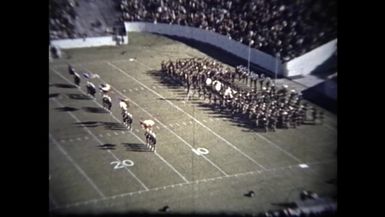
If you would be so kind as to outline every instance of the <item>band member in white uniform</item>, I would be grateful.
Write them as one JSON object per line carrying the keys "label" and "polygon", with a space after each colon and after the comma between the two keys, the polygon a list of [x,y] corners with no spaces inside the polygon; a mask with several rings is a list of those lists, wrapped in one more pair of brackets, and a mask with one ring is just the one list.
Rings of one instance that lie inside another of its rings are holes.
{"label": "band member in white uniform", "polygon": [[109,90],[110,92],[111,86],[108,84],[101,84],[99,87],[100,91],[101,89],[102,95],[102,99],[104,108],[107,108],[111,114],[111,112],[112,100],[110,96],[108,94]]}
{"label": "band member in white uniform", "polygon": [[148,119],[149,120],[140,121],[140,123],[143,129],[146,131],[144,135],[145,135],[146,141],[146,146],[149,147],[150,137],[152,137],[154,143],[150,148],[151,151],[155,151],[156,137],[155,133],[153,131],[153,127],[155,124],[156,123],[152,120]]}

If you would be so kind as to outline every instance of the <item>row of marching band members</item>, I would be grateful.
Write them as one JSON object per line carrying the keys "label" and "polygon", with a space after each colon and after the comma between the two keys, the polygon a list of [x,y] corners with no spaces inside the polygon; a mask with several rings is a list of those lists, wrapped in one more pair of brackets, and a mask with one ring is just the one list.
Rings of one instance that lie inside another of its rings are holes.
{"label": "row of marching band members", "polygon": [[[146,141],[146,145],[151,151],[155,151],[156,135],[153,129],[155,122],[150,119],[146,120],[140,120],[139,122],[142,128],[145,132],[144,134]],[[129,100],[126,98],[119,98],[119,107],[121,111],[122,122],[126,127],[132,131],[133,115],[128,112],[129,104]],[[111,110],[112,105],[113,105],[111,96],[111,85],[102,83],[98,86],[102,100],[102,104],[104,109],[110,113],[112,113]],[[100,78],[99,75],[91,73],[85,72],[81,74],[86,80],[86,84],[85,86],[88,94],[96,101],[96,97],[97,89],[95,85],[91,80],[96,78]],[[81,77],[76,71],[73,66],[69,65],[68,70],[69,74],[73,76],[74,84],[80,89]]]}
{"label": "row of marching band members", "polygon": [[208,101],[215,108],[219,108],[221,112],[225,110],[232,113],[234,117],[239,117],[246,118],[254,122],[257,128],[274,131],[278,128],[295,128],[300,125],[306,123],[322,123],[323,117],[323,112],[311,106],[302,100],[302,94],[294,89],[290,89],[286,84],[278,88],[274,82],[270,77],[253,72],[248,72],[246,68],[242,66],[238,66],[233,70],[218,63],[214,60],[206,58],[185,58],[172,61],[163,61],[161,64],[162,78],[177,82],[183,85],[187,88],[187,94],[185,100],[189,100],[195,95]]}

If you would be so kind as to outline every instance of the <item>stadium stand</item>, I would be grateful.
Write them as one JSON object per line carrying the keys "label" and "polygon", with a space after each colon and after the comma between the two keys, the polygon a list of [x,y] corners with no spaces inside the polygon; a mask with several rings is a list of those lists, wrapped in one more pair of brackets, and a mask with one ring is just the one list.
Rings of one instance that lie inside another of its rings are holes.
{"label": "stadium stand", "polygon": [[239,41],[247,45],[252,41],[256,42],[251,46],[274,56],[278,54],[285,62],[301,55],[337,37],[337,31],[336,0],[298,0],[294,1],[272,0],[255,0],[251,1],[235,0],[215,0],[211,1],[193,0],[189,1],[185,0],[163,0],[141,1],[136,0],[130,1],[126,0],[122,0],[120,5],[123,15],[123,21],[138,21],[175,24],[195,27],[212,31],[225,35],[232,39]]}
{"label": "stadium stand", "polygon": [[74,38],[76,37],[74,21],[77,16],[74,8],[76,7],[76,2],[72,0],[50,0],[49,9],[50,17],[49,22],[50,38],[51,40],[65,38]]}
{"label": "stadium stand", "polygon": [[50,40],[65,39],[85,39],[91,37],[99,37],[115,35],[125,35],[124,26],[121,17],[121,11],[118,9],[119,1],[89,0],[50,0],[49,8],[50,16],[49,22]]}

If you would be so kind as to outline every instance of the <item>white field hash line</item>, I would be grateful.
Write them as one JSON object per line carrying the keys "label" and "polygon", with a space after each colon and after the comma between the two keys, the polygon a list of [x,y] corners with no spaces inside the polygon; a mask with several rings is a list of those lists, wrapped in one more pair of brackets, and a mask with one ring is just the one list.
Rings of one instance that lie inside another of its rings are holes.
{"label": "white field hash line", "polygon": [[[130,98],[125,95],[111,85],[111,89],[116,90],[114,91],[120,94],[120,95],[125,97],[126,98],[131,102],[138,107],[147,114],[169,131],[179,139],[185,144],[192,149],[194,149],[194,147],[178,135],[172,130],[159,120],[150,113],[145,109],[143,108],[138,104]],[[216,168],[223,174],[226,176],[229,175],[224,171],[219,167],[219,166],[214,163],[204,155],[201,155],[201,157],[202,157],[206,160],[212,165]],[[99,78],[98,79],[100,80],[105,83],[106,83],[103,79]]]}
{"label": "white field hash line", "polygon": [[[155,94],[163,99],[168,102],[168,103],[173,105],[173,107],[189,115],[189,114],[170,101],[166,99],[162,96],[156,92],[149,88],[144,84],[133,77],[124,72],[124,70],[123,70],[118,67],[114,65],[110,62],[106,62],[117,69],[121,69],[118,71],[120,71],[130,77],[130,78],[143,86],[151,92]],[[278,145],[266,138],[266,137],[259,134],[255,134],[262,139],[275,147],[289,156],[293,159],[300,163],[302,162],[299,158],[290,153],[282,148]],[[135,59],[134,61],[137,62],[142,65],[151,70],[155,70],[155,69]],[[207,129],[209,129],[209,128],[205,126],[194,118],[193,118],[197,123],[201,125]],[[224,141],[229,144],[231,142],[229,142],[223,138],[218,136],[218,138],[220,138]],[[329,129],[333,127],[331,127],[327,125],[324,126],[327,126]],[[210,132],[214,133],[213,131],[209,130]]]}
{"label": "white field hash line", "polygon": [[[186,178],[167,161],[159,154],[156,152],[153,153],[167,165],[178,175],[187,183],[191,182]],[[138,140],[145,144],[147,142],[145,142],[137,135],[134,132],[130,131],[128,132],[135,136]],[[111,112],[111,116],[117,121],[120,122],[120,120],[114,116]],[[96,101],[95,101],[100,107],[104,107]],[[83,65],[83,68],[89,71],[90,70],[86,69]],[[114,89],[117,91],[118,91],[117,89],[113,88]],[[100,77],[99,79],[101,80]],[[83,90],[82,92],[84,93]]]}
{"label": "white field hash line", "polygon": [[[150,192],[157,191],[161,189],[165,190],[166,189],[177,187],[181,187],[186,185],[193,184],[205,183],[211,181],[222,180],[225,178],[239,178],[240,176],[255,175],[259,175],[265,172],[269,172],[283,170],[291,169],[296,166],[298,167],[298,164],[294,164],[296,165],[291,165],[263,170],[258,170],[239,173],[233,174],[226,176],[220,176],[212,178],[208,178],[197,180],[187,183],[182,183],[169,185],[161,187],[158,187],[152,188],[145,192]],[[67,209],[66,208],[82,206],[92,203],[96,203],[102,201],[110,200],[114,199],[118,197],[122,198],[127,196],[131,196],[136,194],[140,194],[145,191],[142,190],[140,191],[132,192],[128,192],[120,194],[114,195],[101,199],[96,199],[80,202],[65,205],[58,207],[56,207],[49,210]],[[328,159],[326,160],[313,162],[305,163],[309,165],[324,164],[331,163],[337,161],[334,159]]]}
{"label": "white field hash line", "polygon": [[154,94],[166,101],[168,103],[175,108],[185,114],[190,118],[203,127],[216,136],[223,141],[228,145],[240,153],[254,163],[260,167],[264,169],[266,169],[266,168],[248,155],[242,151],[234,145],[227,140],[222,137],[205,125],[185,111],[178,106],[173,103],[161,95],[154,91],[150,88],[130,75],[129,75],[123,70],[113,64],[109,62],[106,63],[108,64],[116,69],[125,75],[138,83]]}
{"label": "white field hash line", "polygon": [[[134,174],[131,170],[126,167],[123,167],[142,185],[142,187],[146,190],[148,190],[148,187]],[[103,143],[98,139],[96,135],[95,135],[90,131],[86,125],[82,125],[84,126],[83,130],[87,131],[90,135],[91,136],[101,145],[103,145]],[[71,111],[67,112],[70,116],[76,120],[76,121],[81,122]],[[106,151],[111,154],[115,160],[121,161],[118,157],[109,150]],[[58,105],[63,106],[62,104],[55,99],[52,100],[58,104]]]}
{"label": "white field hash line", "polygon": [[[171,105],[178,110],[179,110],[190,116],[190,114],[186,112],[182,109],[180,108],[172,102],[166,99],[162,96],[156,92],[149,88],[144,84],[133,77],[124,72],[125,71],[121,69],[118,71],[120,71],[131,78],[143,86],[151,92],[160,97],[166,101]],[[302,161],[297,157],[285,150],[281,147],[268,139],[264,136],[259,134],[255,134],[259,137],[271,145],[272,145],[296,161],[300,163],[302,163]],[[194,118],[193,118],[196,122],[207,129],[215,135],[216,133],[200,122]],[[142,65],[149,69],[154,70],[156,69],[150,67],[136,59],[133,61],[137,62]],[[233,145],[225,139],[218,135],[217,136],[225,142],[230,145]],[[113,65],[111,62],[107,62],[108,64]],[[330,129],[330,126],[326,125],[325,126]],[[244,157],[245,156],[247,155],[243,153]],[[265,169],[261,164],[260,166]],[[116,66],[115,66],[115,68],[120,68]],[[252,158],[250,159],[249,157],[250,161]]]}
{"label": "white field hash line", "polygon": [[[324,119],[330,121],[332,124],[323,123],[322,127],[323,126],[324,126],[330,130],[332,131],[336,131],[337,129],[337,125],[336,127],[337,122],[330,116],[335,116],[335,115],[321,107],[315,105],[310,102],[306,102],[309,104],[322,110],[326,114],[324,117]],[[80,62],[74,63],[72,65],[82,66],[87,64],[88,65],[96,64],[100,64],[100,61],[92,61],[82,62],[84,61]],[[127,59],[114,59],[113,62],[127,62]],[[154,69],[149,66],[148,66],[141,62],[135,59],[135,61],[143,65],[149,69],[153,70]],[[55,65],[55,67],[61,67],[65,68],[69,66],[68,65],[58,64],[59,65]],[[287,80],[291,81],[295,83],[295,81],[289,79]],[[160,85],[160,89],[162,89],[165,87],[161,86]],[[61,97],[62,95],[58,96]]]}
{"label": "white field hash line", "polygon": [[97,192],[102,198],[105,198],[105,196],[102,192],[92,180],[88,176],[84,171],[71,157],[63,148],[50,133],[49,136],[50,138],[53,142],[58,148],[60,151],[72,164],[84,177]]}
{"label": "white field hash line", "polygon": [[[167,161],[159,154],[156,152],[154,152],[156,156],[160,159],[167,165],[179,176],[187,183],[190,182],[177,170]],[[57,70],[52,70],[62,78],[68,82],[71,83],[70,81],[63,76],[58,72],[55,71]],[[143,143],[145,143],[141,138],[134,133],[130,131],[129,132],[133,135],[137,138],[137,139]],[[120,122],[121,121],[117,118],[111,113],[111,115],[116,121]],[[100,107],[103,108],[103,107],[100,103],[95,100],[94,102]],[[78,89],[84,94],[86,94],[82,89]],[[110,151],[109,149],[108,151]]]}

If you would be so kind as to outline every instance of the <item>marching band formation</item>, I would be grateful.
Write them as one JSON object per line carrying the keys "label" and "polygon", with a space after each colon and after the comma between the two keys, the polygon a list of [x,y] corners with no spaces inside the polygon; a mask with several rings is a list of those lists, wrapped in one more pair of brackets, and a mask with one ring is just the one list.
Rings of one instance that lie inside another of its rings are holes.
{"label": "marching band formation", "polygon": [[[140,121],[140,125],[145,130],[144,135],[146,139],[146,144],[147,148],[151,151],[155,151],[156,135],[153,129],[155,122],[149,119],[147,120]],[[125,98],[120,98],[119,105],[121,111],[122,121],[125,126],[132,131],[133,115],[128,112],[129,104],[129,100]],[[112,101],[110,94],[111,86],[108,84],[100,84],[99,88],[102,99],[102,104],[105,110],[111,113]],[[97,99],[95,95],[97,91],[96,87],[94,83],[92,83],[91,79],[100,77],[96,74],[93,74],[85,72],[81,74],[86,79],[86,86],[87,94],[95,100]],[[73,66],[69,65],[68,70],[69,74],[73,76],[74,82],[77,87],[80,89],[81,77],[76,71]]]}
{"label": "marching band formation", "polygon": [[274,131],[278,128],[288,129],[289,128],[295,128],[302,124],[310,122],[314,124],[323,122],[323,112],[313,107],[302,101],[302,94],[293,89],[290,89],[286,84],[281,87],[277,87],[272,79],[264,75],[249,71],[243,66],[238,66],[233,71],[212,59],[204,58],[185,58],[174,61],[162,61],[161,66],[162,74],[163,78],[181,83],[187,88],[187,92],[186,101],[198,93],[198,98],[208,99],[209,103],[222,111],[230,111],[232,115],[247,118],[255,123],[256,127],[268,131]]}
{"label": "marching band formation", "polygon": [[[162,78],[183,84],[187,89],[186,101],[197,95],[221,111],[228,111],[235,117],[245,118],[255,123],[256,127],[265,131],[274,131],[278,128],[284,129],[295,128],[305,123],[310,123],[315,124],[323,122],[323,112],[313,107],[302,101],[302,94],[293,89],[290,89],[286,84],[281,87],[277,87],[274,81],[267,76],[250,71],[245,66],[238,66],[233,70],[218,63],[214,60],[206,58],[185,58],[174,61],[162,61],[161,66]],[[155,151],[156,135],[152,128],[156,123],[152,120],[140,120],[140,125],[144,131],[144,135],[146,139],[146,145],[151,151]],[[126,127],[132,131],[133,115],[128,112],[129,104],[129,100],[125,98],[120,98],[119,105],[121,112],[122,122]],[[111,86],[108,84],[99,84],[99,88],[102,99],[102,104],[105,110],[111,113],[112,101],[110,94]],[[86,81],[86,88],[87,92],[95,101],[96,97],[97,89],[91,79],[100,77],[96,74],[84,72],[82,74]],[[81,77],[70,64],[68,70],[69,74],[73,76],[74,82],[80,89]]]}

